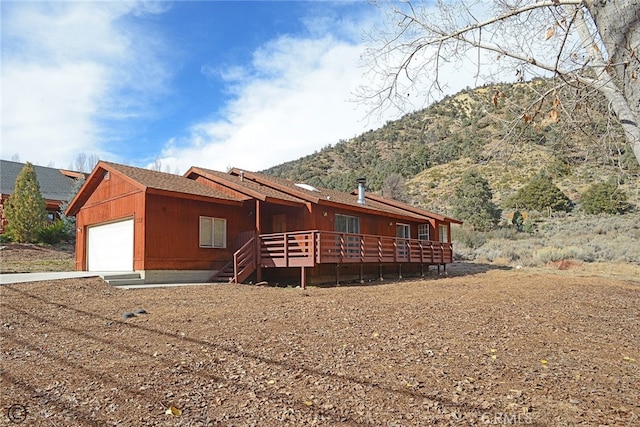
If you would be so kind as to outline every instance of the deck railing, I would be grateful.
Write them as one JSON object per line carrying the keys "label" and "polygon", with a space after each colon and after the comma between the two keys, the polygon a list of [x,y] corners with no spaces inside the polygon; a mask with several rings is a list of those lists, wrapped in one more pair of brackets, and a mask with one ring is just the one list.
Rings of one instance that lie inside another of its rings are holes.
{"label": "deck railing", "polygon": [[268,234],[260,235],[259,262],[263,267],[310,267],[317,264],[330,263],[414,263],[437,264],[451,263],[453,259],[453,252],[451,243],[392,237],[312,230],[296,232]]}
{"label": "deck railing", "polygon": [[255,254],[256,238],[255,235],[245,242],[243,246],[234,253],[233,266],[233,283],[242,283],[249,275],[255,271],[257,265]]}

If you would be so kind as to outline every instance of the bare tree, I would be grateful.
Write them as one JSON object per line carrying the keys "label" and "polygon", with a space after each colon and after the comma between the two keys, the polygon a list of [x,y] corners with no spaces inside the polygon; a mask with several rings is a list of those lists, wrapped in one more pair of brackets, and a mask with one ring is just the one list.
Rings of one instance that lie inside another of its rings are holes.
{"label": "bare tree", "polygon": [[88,156],[85,152],[80,152],[76,158],[75,163],[71,164],[69,169],[81,172],[91,172],[95,166],[100,160],[96,154],[92,154]]}
{"label": "bare tree", "polygon": [[396,173],[391,173],[384,181],[382,187],[382,195],[387,198],[403,202],[407,202],[407,197],[406,193],[405,180],[400,174]]}
{"label": "bare tree", "polygon": [[158,158],[156,158],[150,168],[151,170],[160,172],[161,170],[162,172],[162,161]]}
{"label": "bare tree", "polygon": [[99,156],[95,154],[90,154],[87,159],[87,163],[88,169],[82,172],[90,172],[93,170],[100,160]]}
{"label": "bare tree", "polygon": [[[572,86],[591,93],[600,93],[607,101],[611,113],[622,127],[626,139],[640,165],[640,3],[636,0],[501,0],[487,1],[461,0],[453,2],[440,0],[437,4],[414,2],[380,2],[388,10],[390,27],[377,29],[371,36],[371,46],[364,56],[373,76],[372,85],[362,90],[359,95],[377,111],[393,106],[404,112],[416,96],[429,102],[443,91],[444,75],[452,68],[473,65],[477,80],[490,81],[512,73],[521,81],[538,76],[555,77],[556,88],[544,94],[553,100],[549,116],[556,120],[571,115],[571,110],[564,108],[556,90]],[[532,105],[522,113],[521,119],[526,122],[535,120],[540,107]]]}
{"label": "bare tree", "polygon": [[77,155],[74,165],[74,170],[81,172],[83,172],[87,170],[87,165],[88,165],[86,153],[82,152]]}

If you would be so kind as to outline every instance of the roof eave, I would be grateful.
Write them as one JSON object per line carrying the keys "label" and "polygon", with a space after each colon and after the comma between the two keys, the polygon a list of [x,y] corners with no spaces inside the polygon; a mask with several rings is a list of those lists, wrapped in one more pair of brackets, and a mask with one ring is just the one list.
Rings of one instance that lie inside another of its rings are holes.
{"label": "roof eave", "polygon": [[264,179],[260,176],[251,172],[246,171],[235,168],[232,168],[229,172],[229,174],[237,176],[242,172],[245,178],[249,179],[260,184],[271,188],[289,195],[315,204],[319,203],[320,198],[312,196],[304,192],[295,190],[289,187],[283,186],[273,181],[266,179]]}
{"label": "roof eave", "polygon": [[214,201],[217,203],[235,206],[242,206],[243,202],[239,200],[235,200],[220,198],[213,196],[208,196],[168,190],[153,188],[149,187],[145,194],[162,196],[192,200],[209,202]]}

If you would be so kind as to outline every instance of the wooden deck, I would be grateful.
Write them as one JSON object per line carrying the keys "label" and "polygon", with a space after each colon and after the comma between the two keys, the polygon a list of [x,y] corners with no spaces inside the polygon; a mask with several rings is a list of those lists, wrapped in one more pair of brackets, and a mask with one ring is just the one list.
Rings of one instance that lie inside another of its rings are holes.
{"label": "wooden deck", "polygon": [[343,233],[313,230],[299,232],[268,234],[260,236],[260,247],[258,263],[264,267],[312,267],[318,264],[369,263],[409,263],[444,264],[453,262],[453,253],[451,243],[447,243],[381,236]]}
{"label": "wooden deck", "polygon": [[295,267],[301,268],[301,285],[305,287],[306,277],[306,268],[324,264],[390,264],[417,263],[431,265],[445,265],[453,261],[452,243],[369,235],[312,230],[306,231],[257,235],[250,236],[235,253],[233,262],[228,265],[233,268],[232,281],[238,283],[243,281],[259,268],[280,267],[284,268]]}

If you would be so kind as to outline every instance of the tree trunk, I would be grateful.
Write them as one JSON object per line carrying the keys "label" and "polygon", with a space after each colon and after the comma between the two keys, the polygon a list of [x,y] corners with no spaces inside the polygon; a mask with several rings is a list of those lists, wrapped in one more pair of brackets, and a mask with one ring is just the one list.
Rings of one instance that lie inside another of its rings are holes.
{"label": "tree trunk", "polygon": [[604,73],[599,73],[598,84],[619,119],[627,139],[631,145],[636,158],[640,165],[640,14],[640,0],[586,0],[585,4],[593,18],[608,54],[608,62],[605,66]]}

